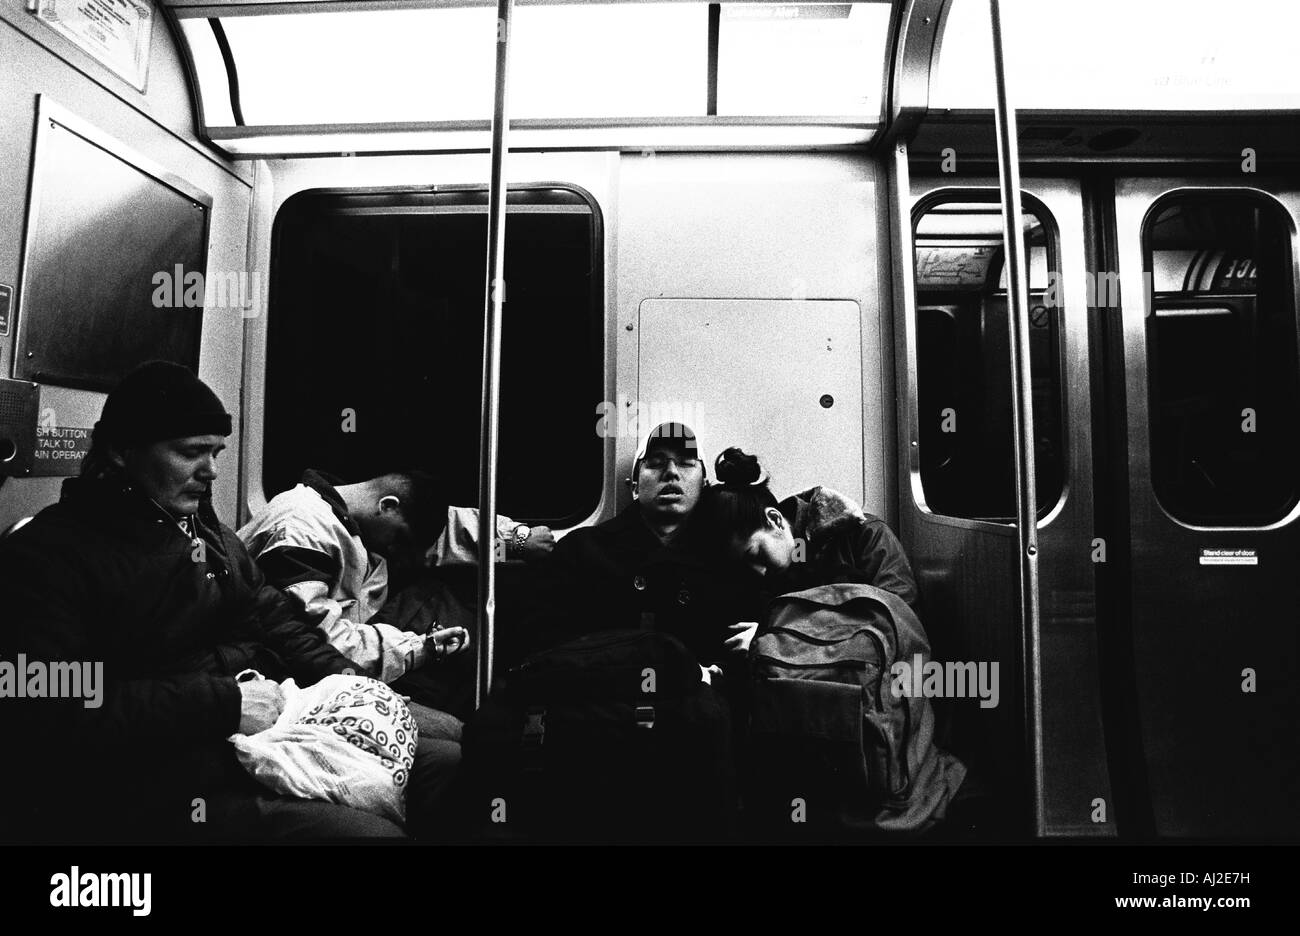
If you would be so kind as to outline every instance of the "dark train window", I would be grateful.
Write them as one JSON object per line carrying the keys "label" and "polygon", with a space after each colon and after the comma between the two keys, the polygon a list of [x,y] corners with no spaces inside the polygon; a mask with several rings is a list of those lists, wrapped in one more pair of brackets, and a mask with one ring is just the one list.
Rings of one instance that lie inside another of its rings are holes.
{"label": "dark train window", "polygon": [[1290,222],[1281,205],[1253,193],[1179,193],[1161,200],[1147,216],[1143,231],[1145,269],[1150,279],[1152,304],[1147,318],[1152,481],[1156,497],[1172,517],[1190,524],[1213,526],[1257,526],[1281,520],[1300,499],[1300,376],[1297,365],[1297,335]]}
{"label": "dark train window", "polygon": [[[1012,523],[1015,517],[1015,493],[1008,302],[1002,235],[1002,213],[996,202],[949,201],[930,204],[914,221],[917,312],[917,367],[920,477],[927,507],[939,515]],[[1048,274],[1055,269],[1056,245],[1045,208],[1025,205],[1024,234],[1028,250],[1031,317],[1030,342],[1038,515],[1045,516],[1061,497],[1065,473],[1065,447],[1061,394],[1059,287]]]}
{"label": "dark train window", "polygon": [[[305,467],[321,468],[353,482],[403,465],[434,471],[447,481],[454,504],[477,504],[481,379],[487,231],[487,193],[483,188],[433,192],[303,193],[288,200],[276,218],[268,329],[267,386],[263,483],[268,497],[295,484]],[[601,222],[597,206],[579,191],[562,187],[523,186],[509,190],[505,263],[506,300],[503,313],[498,510],[519,519],[565,527],[586,518],[599,501],[603,480],[602,441],[594,430],[596,408],[603,398],[603,294]]]}

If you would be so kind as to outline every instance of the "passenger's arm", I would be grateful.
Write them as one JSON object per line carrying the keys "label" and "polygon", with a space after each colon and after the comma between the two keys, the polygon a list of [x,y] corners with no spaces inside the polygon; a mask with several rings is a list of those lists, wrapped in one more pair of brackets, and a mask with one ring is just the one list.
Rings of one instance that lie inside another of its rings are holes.
{"label": "passenger's arm", "polygon": [[600,628],[592,618],[601,613],[600,602],[596,597],[591,571],[585,566],[582,545],[585,537],[591,536],[588,530],[575,530],[558,542],[553,552],[546,558],[532,567],[530,577],[532,602],[520,640],[526,651],[542,649]]}
{"label": "passenger's arm", "polygon": [[328,587],[323,582],[304,582],[289,587],[288,593],[300,602],[309,618],[315,620],[331,645],[355,664],[360,672],[389,683],[426,662],[426,635],[401,630],[383,621],[377,613],[364,622],[353,621],[340,603],[330,597]]}
{"label": "passenger's arm", "polygon": [[238,612],[257,619],[266,644],[278,653],[293,677],[302,685],[310,685],[327,675],[357,670],[357,665],[339,652],[315,622],[310,612],[287,594],[269,583],[258,564],[253,561],[244,547],[232,533],[226,539],[233,542],[230,558],[234,573],[241,576],[247,588],[247,604]]}
{"label": "passenger's arm", "polygon": [[913,609],[917,610],[918,592],[912,569],[901,544],[888,525],[879,519],[869,518],[860,529],[855,542],[855,565],[869,580],[870,584],[896,594]]}
{"label": "passenger's arm", "polygon": [[[449,507],[446,527],[425,557],[430,566],[476,565],[478,560],[479,513],[476,507]],[[549,553],[556,543],[551,530],[544,526],[531,527],[531,533],[520,557],[531,560],[539,558]],[[494,545],[494,556],[499,559],[503,555],[509,556],[514,533],[519,524],[508,516],[498,515],[496,525],[496,541]]]}
{"label": "passenger's arm", "polygon": [[331,597],[331,583],[340,573],[330,555],[301,547],[276,546],[261,553],[256,564],[266,574],[269,581],[293,599],[296,612],[317,629],[332,648],[345,657],[356,671],[388,683],[424,663],[427,658],[424,635],[402,631],[384,622],[375,614],[365,621],[354,621],[343,604]]}

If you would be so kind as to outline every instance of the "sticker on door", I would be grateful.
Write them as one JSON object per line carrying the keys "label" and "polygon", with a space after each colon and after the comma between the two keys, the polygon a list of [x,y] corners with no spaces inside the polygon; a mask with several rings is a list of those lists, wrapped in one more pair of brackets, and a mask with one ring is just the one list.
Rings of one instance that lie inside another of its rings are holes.
{"label": "sticker on door", "polygon": [[1199,565],[1245,565],[1254,566],[1258,565],[1258,559],[1257,550],[1253,548],[1237,549],[1209,548],[1200,549]]}

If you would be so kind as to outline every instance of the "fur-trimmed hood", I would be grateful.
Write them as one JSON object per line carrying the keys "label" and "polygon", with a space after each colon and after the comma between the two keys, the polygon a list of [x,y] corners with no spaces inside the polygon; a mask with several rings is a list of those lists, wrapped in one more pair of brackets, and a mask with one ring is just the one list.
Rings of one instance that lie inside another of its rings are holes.
{"label": "fur-trimmed hood", "polygon": [[802,561],[793,562],[785,575],[783,584],[789,591],[840,582],[862,582],[893,592],[915,609],[917,598],[915,579],[901,544],[883,520],[866,512],[852,499],[832,489],[818,486],[787,498],[778,507],[790,524],[792,536],[806,544],[806,554]]}
{"label": "fur-trimmed hood", "polygon": [[861,507],[849,497],[830,488],[818,486],[796,494],[781,504],[782,513],[791,521],[792,535],[803,539],[811,545],[821,542],[827,538],[859,527],[865,521],[865,515]]}

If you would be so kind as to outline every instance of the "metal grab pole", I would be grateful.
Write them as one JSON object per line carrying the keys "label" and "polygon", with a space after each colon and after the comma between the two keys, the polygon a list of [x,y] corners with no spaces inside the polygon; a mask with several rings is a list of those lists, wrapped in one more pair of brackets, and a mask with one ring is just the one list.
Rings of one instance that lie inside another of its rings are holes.
{"label": "metal grab pole", "polygon": [[509,44],[514,0],[498,0],[495,73],[495,92],[492,128],[487,269],[481,400],[478,555],[477,656],[475,703],[477,709],[491,691],[494,660],[495,620],[496,480],[498,457],[498,413],[500,382],[501,324],[505,293],[503,274],[506,197],[504,182],[504,160],[507,145]]}
{"label": "metal grab pole", "polygon": [[1041,718],[1041,664],[1039,623],[1037,517],[1029,344],[1028,295],[1021,206],[1016,116],[1008,98],[1000,0],[990,0],[997,101],[995,113],[1010,304],[1009,327],[1010,337],[1017,519],[1019,543],[1019,581],[1021,596],[1021,632],[1023,656],[1023,695],[1025,706],[1027,750],[1033,801],[1034,834],[1041,834],[1044,827],[1043,772],[1043,744]]}

